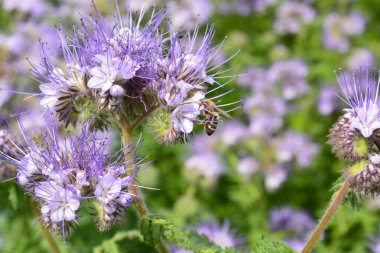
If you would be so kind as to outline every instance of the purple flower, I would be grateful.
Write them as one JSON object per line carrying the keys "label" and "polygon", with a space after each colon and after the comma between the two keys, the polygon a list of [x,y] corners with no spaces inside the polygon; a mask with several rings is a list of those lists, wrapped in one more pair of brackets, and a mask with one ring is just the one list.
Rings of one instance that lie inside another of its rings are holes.
{"label": "purple flower", "polygon": [[273,209],[270,214],[270,227],[272,231],[290,231],[294,232],[296,236],[301,237],[306,236],[306,234],[310,232],[314,227],[315,223],[313,219],[310,214],[304,211],[297,211],[289,207],[283,207],[278,209]]}
{"label": "purple flower", "polygon": [[298,96],[308,91],[309,87],[305,79],[308,74],[308,68],[306,64],[302,61],[297,59],[290,59],[292,60],[281,61],[273,64],[268,70],[268,81],[272,83],[272,85],[279,85],[282,89],[282,95],[284,99],[289,100],[295,99]]}
{"label": "purple flower", "polygon": [[315,15],[315,10],[311,8],[308,4],[304,3],[300,3],[293,1],[285,1],[278,7],[277,12],[277,19],[274,24],[274,29],[278,32],[282,34],[290,33],[294,34],[298,32],[303,24],[307,24],[311,23],[314,19]]}
{"label": "purple flower", "polygon": [[247,177],[251,176],[251,175],[259,170],[260,166],[259,162],[255,159],[251,157],[244,157],[242,158],[241,158],[237,167],[237,170],[242,176]]}
{"label": "purple flower", "polygon": [[370,251],[370,253],[380,253],[380,237],[378,234],[375,238],[374,235],[370,240],[368,244]]}
{"label": "purple flower", "polygon": [[217,133],[214,135],[216,140],[222,144],[227,146],[231,146],[236,144],[240,141],[248,137],[249,136],[249,132],[246,126],[244,125],[240,122],[236,120],[231,120],[227,122],[226,122],[219,128]]}
{"label": "purple flower", "polygon": [[318,102],[318,109],[319,113],[326,116],[326,115],[330,115],[332,112],[338,108],[338,104],[337,95],[336,97],[337,92],[334,88],[329,86],[325,86],[320,90]]}
{"label": "purple flower", "polygon": [[265,12],[268,7],[272,6],[275,2],[274,0],[236,0],[238,1],[231,2],[227,2],[227,1],[220,4],[220,12],[225,15],[227,15],[232,12],[235,12],[243,16],[247,16],[253,12],[261,13]]}
{"label": "purple flower", "polygon": [[31,0],[21,1],[23,2],[9,0],[6,0],[2,1],[2,7],[7,11],[13,11],[15,10],[22,13],[30,13],[32,16],[37,17],[42,16],[40,15],[48,11],[49,7],[46,3],[46,2],[39,0]]}
{"label": "purple flower", "polygon": [[219,246],[223,249],[228,248],[233,248],[238,246],[242,242],[241,238],[236,238],[236,231],[232,230],[228,221],[223,221],[225,222],[221,225],[217,223],[206,223],[199,225],[196,229],[197,233],[204,235],[212,242]]}
{"label": "purple flower", "polygon": [[286,106],[284,101],[280,98],[271,94],[256,93],[252,96],[246,99],[244,105],[244,110],[251,116],[250,121],[249,132],[252,134],[257,136],[262,135],[266,136],[270,135],[280,129],[283,123],[283,117],[286,112]]}
{"label": "purple flower", "polygon": [[349,37],[353,35],[357,35],[364,32],[365,25],[365,21],[363,17],[357,13],[351,13],[347,16],[342,16],[337,13],[330,13],[326,18],[324,22],[323,42],[325,46],[329,49],[337,51],[342,53],[348,51],[350,44]]}
{"label": "purple flower", "polygon": [[288,175],[288,168],[283,166],[284,165],[276,165],[265,169],[265,185],[268,190],[272,191],[278,189],[285,180],[287,179]]}
{"label": "purple flower", "polygon": [[313,159],[319,152],[319,147],[315,143],[311,142],[309,138],[303,134],[299,134],[291,132],[287,132],[282,138],[278,146],[278,157],[281,162],[289,162],[294,158],[301,167],[306,167],[310,165]]}
{"label": "purple flower", "polygon": [[[57,122],[50,116],[45,124],[44,133],[37,142],[35,138],[31,139],[20,122],[20,129],[24,137],[25,145],[18,147],[17,151],[9,155],[4,152],[0,152],[0,156],[18,169],[16,180],[41,206],[42,219],[48,226],[64,236],[67,231],[67,224],[76,221],[81,204],[88,199],[98,200],[91,202],[102,215],[99,219],[99,226],[102,231],[113,224],[120,223],[124,214],[126,206],[132,204],[132,199],[127,190],[137,173],[139,165],[126,158],[133,155],[132,151],[128,151],[129,155],[124,155],[124,148],[112,156],[106,155],[107,134],[102,137],[91,131],[88,123],[83,123],[75,129],[74,134],[62,138],[58,132]],[[127,172],[131,167],[135,168],[134,173],[127,176]]]}
{"label": "purple flower", "polygon": [[106,175],[102,177],[101,177],[98,182],[96,186],[96,188],[94,194],[102,203],[107,204],[109,203],[119,196],[121,192],[122,188],[122,181],[120,177],[116,178],[111,175]]}
{"label": "purple flower", "polygon": [[344,116],[348,118],[352,127],[358,129],[365,138],[367,138],[371,136],[374,130],[380,128],[380,121],[379,119],[380,111],[378,103],[378,97],[379,83],[376,79],[376,73],[371,73],[368,68],[363,71],[360,69],[352,73],[348,74],[339,69],[336,73],[337,79],[343,95],[342,100],[350,107],[344,110],[348,113]]}
{"label": "purple flower", "polygon": [[246,74],[243,75],[238,78],[238,82],[241,86],[250,88],[255,92],[263,92],[269,90],[273,88],[273,83],[269,82],[267,78],[267,72],[265,69],[254,67],[250,67],[246,70]]}
{"label": "purple flower", "polygon": [[356,49],[351,55],[348,60],[347,67],[352,71],[354,71],[356,68],[361,67],[373,68],[375,65],[375,59],[373,55],[369,50],[365,49]]}
{"label": "purple flower", "polygon": [[313,219],[310,214],[302,210],[298,211],[295,210],[290,207],[281,207],[283,208],[275,209],[271,210],[270,217],[270,230],[275,231],[281,232],[286,234],[285,241],[294,249],[298,251],[302,249],[305,244],[309,234],[311,233],[315,226],[315,223]]}
{"label": "purple flower", "polygon": [[214,180],[218,179],[219,177],[220,176],[226,172],[226,169],[224,165],[221,160],[221,157],[218,155],[209,151],[210,152],[205,152],[193,154],[186,162],[185,167],[190,170],[193,170],[204,176],[209,179]]}
{"label": "purple flower", "polygon": [[195,0],[191,1],[168,1],[168,14],[172,22],[173,26],[178,28],[183,27],[190,29],[194,28],[194,23],[199,23],[201,24],[207,22],[212,14],[213,14],[214,8],[212,1],[208,0]]}
{"label": "purple flower", "polygon": [[188,100],[176,107],[172,113],[172,118],[174,129],[178,132],[188,133],[192,132],[193,128],[193,123],[201,113],[201,108],[200,101],[204,98],[204,94],[201,92],[197,92],[195,95]]}
{"label": "purple flower", "polygon": [[76,218],[76,212],[79,208],[80,204],[80,196],[78,192],[74,191],[68,187],[64,187],[59,185],[53,181],[42,181],[36,186],[34,195],[42,200],[48,204],[41,207],[41,213],[46,217],[48,215],[51,221],[56,223],[68,221],[74,221]]}

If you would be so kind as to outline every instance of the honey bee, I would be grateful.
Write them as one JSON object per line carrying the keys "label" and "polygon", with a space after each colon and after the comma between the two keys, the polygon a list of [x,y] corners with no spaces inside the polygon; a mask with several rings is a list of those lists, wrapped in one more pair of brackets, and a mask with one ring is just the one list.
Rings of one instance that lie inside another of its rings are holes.
{"label": "honey bee", "polygon": [[214,102],[208,99],[205,99],[201,101],[201,106],[202,104],[204,108],[202,111],[205,118],[204,123],[204,130],[206,134],[210,136],[216,131],[220,117],[219,113],[220,113],[229,118],[230,118],[230,115],[226,112],[216,106]]}

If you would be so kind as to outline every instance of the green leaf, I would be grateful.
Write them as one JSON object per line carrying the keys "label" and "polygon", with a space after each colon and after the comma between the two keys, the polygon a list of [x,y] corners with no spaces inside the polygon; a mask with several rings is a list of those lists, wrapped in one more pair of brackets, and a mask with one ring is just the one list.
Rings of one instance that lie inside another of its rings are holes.
{"label": "green leaf", "polygon": [[129,231],[122,231],[117,233],[110,239],[105,241],[100,245],[94,248],[93,251],[95,253],[120,253],[119,248],[118,250],[117,242],[121,241],[125,239],[131,239],[136,238],[140,240],[140,241],[144,241],[143,240],[141,233],[137,230],[131,230]]}
{"label": "green leaf", "polygon": [[266,235],[261,235],[256,241],[254,244],[253,249],[250,251],[253,253],[280,253],[278,252],[285,253],[293,253],[297,252],[292,249],[285,243],[279,240],[273,238]]}
{"label": "green leaf", "polygon": [[161,237],[167,242],[172,244],[176,244],[179,248],[183,249],[192,250],[195,252],[206,253],[232,253],[237,251],[230,249],[222,249],[218,246],[209,241],[207,237],[200,235],[193,231],[184,228],[180,228],[162,216],[151,215],[141,219],[139,225],[141,233],[144,237],[144,241],[153,246],[156,244]]}

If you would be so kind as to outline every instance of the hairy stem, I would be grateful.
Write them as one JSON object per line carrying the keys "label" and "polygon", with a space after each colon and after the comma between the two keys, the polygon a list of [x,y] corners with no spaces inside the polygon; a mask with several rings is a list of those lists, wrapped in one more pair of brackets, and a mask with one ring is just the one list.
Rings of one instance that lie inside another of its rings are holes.
{"label": "hairy stem", "polygon": [[[129,187],[129,193],[132,195],[133,199],[133,203],[140,218],[145,217],[149,215],[149,211],[147,207],[139,190],[138,189],[136,180],[135,179]],[[120,128],[123,145],[125,147],[131,143],[133,129],[135,128],[128,126],[124,126],[121,122],[117,122],[118,127]],[[158,242],[155,246],[159,253],[168,253],[169,251],[164,242],[162,238],[161,238],[160,242]],[[128,153],[128,152],[127,148],[125,151],[128,159],[131,161],[135,161],[132,153]],[[133,174],[135,168],[132,170],[128,171],[128,174]]]}
{"label": "hairy stem", "polygon": [[[40,227],[43,232],[43,233],[49,244],[51,249],[51,252],[56,253],[60,253],[60,250],[54,239],[48,230],[42,223],[43,222],[39,222]],[[34,213],[37,217],[38,219],[41,215],[40,212],[36,204],[32,199],[31,201],[32,209]]]}
{"label": "hairy stem", "polygon": [[307,253],[311,252],[315,245],[318,241],[321,235],[326,228],[329,222],[333,216],[343,200],[349,188],[350,183],[346,180],[345,180],[338,193],[335,198],[331,201],[327,209],[321,219],[319,223],[308,240],[306,244],[302,250],[301,253]]}

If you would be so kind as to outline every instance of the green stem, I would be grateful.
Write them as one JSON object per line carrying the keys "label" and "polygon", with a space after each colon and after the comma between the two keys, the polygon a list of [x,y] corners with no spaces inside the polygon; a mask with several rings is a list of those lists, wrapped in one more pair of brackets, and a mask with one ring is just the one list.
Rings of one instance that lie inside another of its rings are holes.
{"label": "green stem", "polygon": [[[134,205],[139,216],[141,218],[145,217],[149,215],[149,211],[137,186],[137,182],[138,181],[134,180],[129,187],[129,192],[133,198],[133,205]],[[116,123],[119,128],[121,132],[123,145],[124,147],[130,144],[132,138],[132,134],[134,127],[132,127],[124,125],[120,122],[115,121],[117,122]],[[159,253],[168,253],[169,251],[164,242],[162,238],[161,237],[160,242],[158,242],[155,246]],[[126,149],[125,151],[127,156],[126,158],[131,161],[135,161],[134,160],[133,154],[132,154]],[[128,171],[129,175],[134,173],[134,166],[133,169]]]}
{"label": "green stem", "polygon": [[321,235],[326,228],[329,222],[333,216],[343,200],[349,188],[350,184],[347,180],[345,180],[338,193],[334,199],[330,202],[329,206],[325,212],[319,223],[308,240],[306,244],[302,250],[301,253],[310,253],[319,239]]}
{"label": "green stem", "polygon": [[[49,244],[51,249],[51,252],[56,253],[60,253],[60,250],[57,245],[54,239],[48,230],[42,223],[43,222],[39,222],[40,227],[43,232],[43,233]],[[38,219],[40,216],[40,212],[36,205],[36,204],[32,199],[31,203],[33,212],[37,217]]]}

